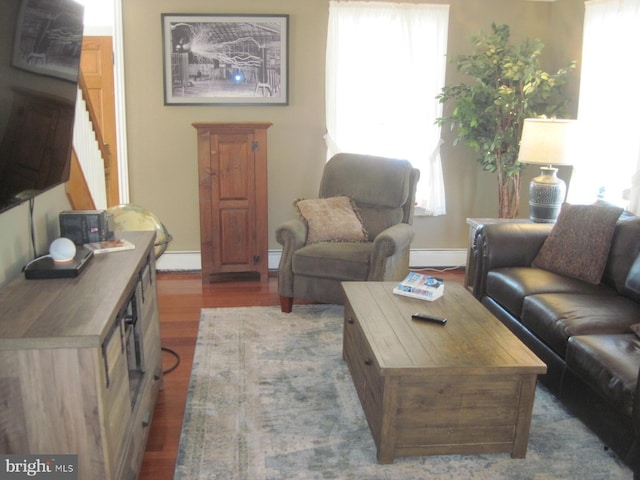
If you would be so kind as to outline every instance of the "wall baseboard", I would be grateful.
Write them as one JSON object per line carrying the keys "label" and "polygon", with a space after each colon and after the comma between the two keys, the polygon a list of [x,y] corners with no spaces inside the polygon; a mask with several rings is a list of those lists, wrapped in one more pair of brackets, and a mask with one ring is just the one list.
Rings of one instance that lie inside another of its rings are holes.
{"label": "wall baseboard", "polygon": [[[463,267],[466,265],[467,253],[467,249],[412,249],[410,255],[410,267],[416,269],[430,267],[438,268],[447,267]],[[157,263],[157,270],[162,271],[201,271],[201,266],[200,251],[180,251],[174,252],[170,251],[164,253]],[[268,253],[268,270],[277,270],[281,254],[281,250],[270,250]]]}

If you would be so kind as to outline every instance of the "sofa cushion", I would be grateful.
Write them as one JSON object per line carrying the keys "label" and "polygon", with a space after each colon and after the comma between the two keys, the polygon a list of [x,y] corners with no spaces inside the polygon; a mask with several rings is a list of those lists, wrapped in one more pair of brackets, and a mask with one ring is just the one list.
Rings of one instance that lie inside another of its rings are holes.
{"label": "sofa cushion", "polygon": [[336,242],[363,242],[367,240],[367,233],[362,224],[357,208],[351,198],[346,196],[337,196],[337,197],[295,200],[294,204],[308,228],[306,243],[310,244],[327,241]]}
{"label": "sofa cushion", "polygon": [[629,270],[625,283],[625,288],[632,290],[636,293],[640,293],[640,254],[635,259]]}
{"label": "sofa cushion", "polygon": [[613,294],[610,288],[604,286],[592,285],[579,280],[554,273],[543,269],[528,267],[506,267],[492,270],[487,274],[486,285],[486,294],[492,298],[510,313],[516,317],[521,318],[523,301],[526,296],[544,293],[580,293],[593,295],[608,294]]}
{"label": "sofa cushion", "polygon": [[592,388],[606,399],[617,409],[632,417],[633,401],[636,392],[638,372],[640,368],[640,339],[635,334],[626,334],[574,336],[568,342],[566,358],[567,366],[580,378]]}
{"label": "sofa cushion", "polygon": [[[617,223],[612,240],[607,264],[603,275],[602,282],[607,283],[615,287],[618,292],[635,300],[640,302],[640,268],[638,268],[632,272],[632,262],[639,257],[640,251],[640,218],[636,217],[625,217],[620,219]],[[624,285],[629,279],[630,274],[632,276],[631,281],[635,279],[639,287],[636,289],[629,285]]]}
{"label": "sofa cushion", "polygon": [[542,294],[530,296],[524,299],[521,319],[522,323],[561,357],[565,357],[567,341],[571,337],[575,335],[628,333],[630,325],[637,323],[640,318],[640,304],[616,294],[614,289],[609,289],[610,294],[593,295],[575,294]]}
{"label": "sofa cushion", "polygon": [[582,280],[592,284],[600,283],[606,264],[616,223],[623,209],[617,207],[594,205],[573,205],[565,203],[562,207],[555,225],[532,263],[533,266]]}
{"label": "sofa cushion", "polygon": [[363,281],[367,280],[369,269],[369,261],[373,246],[373,242],[355,243],[345,243],[321,242],[308,245],[296,251],[293,257],[292,271],[296,275],[334,279],[345,281]]}

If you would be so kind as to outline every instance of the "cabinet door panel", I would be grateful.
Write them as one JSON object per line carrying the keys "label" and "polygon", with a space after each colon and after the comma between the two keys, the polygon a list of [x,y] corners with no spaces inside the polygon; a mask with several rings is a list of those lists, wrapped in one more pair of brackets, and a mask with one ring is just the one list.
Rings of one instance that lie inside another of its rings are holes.
{"label": "cabinet door panel", "polygon": [[252,193],[256,189],[253,185],[253,178],[251,165],[253,162],[253,156],[249,146],[253,135],[222,135],[213,137],[218,139],[217,144],[217,148],[218,156],[212,158],[213,162],[217,161],[219,198],[220,201],[231,200],[250,200]]}
{"label": "cabinet door panel", "polygon": [[220,261],[221,265],[229,265],[250,264],[252,255],[251,252],[255,251],[252,245],[254,239],[251,234],[251,228],[250,211],[245,208],[232,208],[220,210]]}

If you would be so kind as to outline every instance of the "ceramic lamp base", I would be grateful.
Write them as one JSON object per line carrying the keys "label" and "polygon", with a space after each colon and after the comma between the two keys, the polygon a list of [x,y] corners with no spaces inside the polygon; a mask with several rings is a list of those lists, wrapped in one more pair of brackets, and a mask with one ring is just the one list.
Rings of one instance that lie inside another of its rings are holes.
{"label": "ceramic lamp base", "polygon": [[530,218],[533,222],[540,223],[555,223],[565,198],[566,190],[566,185],[564,181],[557,177],[557,168],[549,167],[541,167],[541,175],[532,179],[529,188],[529,206]]}

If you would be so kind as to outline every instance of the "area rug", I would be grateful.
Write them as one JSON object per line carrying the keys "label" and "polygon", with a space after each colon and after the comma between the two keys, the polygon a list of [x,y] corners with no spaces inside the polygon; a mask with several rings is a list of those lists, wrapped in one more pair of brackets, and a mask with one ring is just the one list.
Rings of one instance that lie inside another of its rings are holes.
{"label": "area rug", "polygon": [[293,313],[283,315],[277,307],[220,308],[202,310],[174,480],[219,480],[348,479],[360,480],[463,479],[493,480],[500,479],[532,480],[569,479],[593,480],[632,479],[632,474],[582,423],[574,418],[541,386],[537,391],[526,459],[512,459],[509,454],[469,455],[451,455],[399,458],[391,465],[377,465],[376,450],[346,364],[342,358],[342,307],[329,305],[303,305],[294,307]]}

